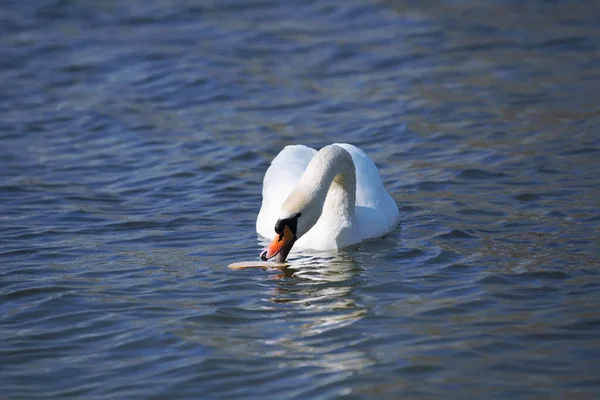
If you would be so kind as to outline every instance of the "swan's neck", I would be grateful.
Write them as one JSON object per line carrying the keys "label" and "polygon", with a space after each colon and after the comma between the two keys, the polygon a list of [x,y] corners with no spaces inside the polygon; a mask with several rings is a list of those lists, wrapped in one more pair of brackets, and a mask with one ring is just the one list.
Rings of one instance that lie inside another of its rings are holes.
{"label": "swan's neck", "polygon": [[360,237],[354,238],[357,234],[357,228],[355,223],[356,179],[355,167],[351,155],[339,146],[331,145],[323,148],[313,157],[297,185],[283,205],[282,212],[289,210],[290,214],[302,209],[302,216],[299,221],[305,232],[298,232],[307,236],[318,235],[319,240],[326,241],[335,241],[336,247],[340,245],[347,245],[351,242],[360,241]]}

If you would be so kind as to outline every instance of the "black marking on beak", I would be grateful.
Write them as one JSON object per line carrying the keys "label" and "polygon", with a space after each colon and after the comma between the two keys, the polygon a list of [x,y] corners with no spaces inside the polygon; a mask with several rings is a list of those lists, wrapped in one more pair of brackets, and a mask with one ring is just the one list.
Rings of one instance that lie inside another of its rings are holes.
{"label": "black marking on beak", "polygon": [[301,213],[299,213],[294,216],[295,217],[283,219],[278,219],[275,225],[274,229],[276,233],[280,234],[280,240],[282,240],[284,227],[287,225],[290,229],[292,232],[294,236],[296,236],[298,219],[301,215]]}
{"label": "black marking on beak", "polygon": [[284,263],[296,240],[295,234],[291,241],[275,256],[275,261],[279,263]]}

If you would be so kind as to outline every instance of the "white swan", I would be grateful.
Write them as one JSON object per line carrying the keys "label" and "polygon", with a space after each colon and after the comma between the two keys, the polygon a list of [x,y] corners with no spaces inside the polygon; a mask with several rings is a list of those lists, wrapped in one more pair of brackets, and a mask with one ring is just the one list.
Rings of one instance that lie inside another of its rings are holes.
{"label": "white swan", "polygon": [[257,234],[266,238],[275,236],[274,240],[261,254],[261,259],[266,260],[276,256],[276,261],[284,262],[294,243],[301,248],[319,250],[330,250],[344,247],[386,234],[396,227],[400,217],[397,205],[385,189],[376,166],[361,149],[349,144],[331,144],[318,151],[302,145],[286,146],[273,160],[264,177],[262,195],[263,201],[256,223]]}

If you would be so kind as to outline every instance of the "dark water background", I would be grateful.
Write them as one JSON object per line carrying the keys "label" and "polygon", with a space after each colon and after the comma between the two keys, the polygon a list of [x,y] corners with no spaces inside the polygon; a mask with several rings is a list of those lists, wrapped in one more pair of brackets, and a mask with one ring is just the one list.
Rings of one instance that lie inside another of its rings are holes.
{"label": "dark water background", "polygon": [[[591,1],[422,1],[330,0],[22,1],[0,2],[0,397],[4,399],[39,398],[239,398],[318,399],[405,398],[588,399],[600,397],[600,180],[600,6]],[[260,204],[261,180],[270,160],[285,144],[298,143],[319,147],[338,140],[361,146],[379,166],[386,185],[402,212],[401,226],[385,238],[332,253],[297,253],[287,273],[260,270],[230,271],[225,266],[232,261],[256,259],[260,249],[253,227]]]}

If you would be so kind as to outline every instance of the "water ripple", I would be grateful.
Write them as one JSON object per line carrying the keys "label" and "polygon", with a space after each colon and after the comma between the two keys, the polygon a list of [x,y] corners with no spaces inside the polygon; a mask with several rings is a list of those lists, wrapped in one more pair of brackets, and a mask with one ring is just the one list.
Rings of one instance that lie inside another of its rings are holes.
{"label": "water ripple", "polygon": [[[509,398],[598,398],[599,337],[597,247],[599,239],[597,47],[600,42],[595,6],[584,2],[411,2],[371,0],[291,2],[273,0],[201,2],[122,2],[7,2],[0,26],[3,56],[0,61],[0,232],[1,384],[5,398],[352,398],[441,398],[457,392],[462,397]],[[230,262],[257,258],[262,245],[254,234],[262,179],[270,161],[284,145],[300,142],[317,148],[332,142],[351,142],[363,148],[373,159],[401,212],[401,225],[387,236],[336,252],[293,251],[289,269],[230,271],[225,266]]]}

